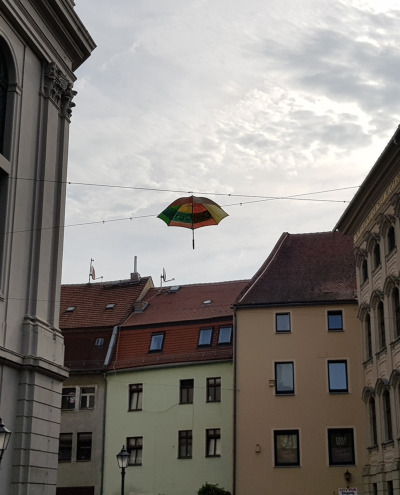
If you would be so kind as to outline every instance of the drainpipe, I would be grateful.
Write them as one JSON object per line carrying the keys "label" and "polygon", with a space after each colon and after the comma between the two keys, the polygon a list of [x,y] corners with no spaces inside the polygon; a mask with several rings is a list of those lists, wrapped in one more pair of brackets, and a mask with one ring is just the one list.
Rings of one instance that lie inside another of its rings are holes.
{"label": "drainpipe", "polygon": [[233,382],[233,474],[233,481],[232,485],[233,487],[233,491],[232,495],[235,495],[236,491],[236,456],[236,435],[237,429],[236,425],[237,421],[237,410],[236,406],[237,400],[237,321],[236,308],[234,305],[233,310],[233,330],[234,334],[233,343],[233,371],[234,375]]}

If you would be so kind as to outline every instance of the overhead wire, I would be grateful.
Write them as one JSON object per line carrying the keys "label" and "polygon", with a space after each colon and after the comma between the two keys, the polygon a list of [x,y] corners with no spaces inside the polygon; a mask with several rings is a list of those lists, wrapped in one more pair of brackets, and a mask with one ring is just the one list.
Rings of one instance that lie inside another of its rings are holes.
{"label": "overhead wire", "polygon": [[[240,206],[269,201],[285,200],[304,201],[339,203],[348,203],[351,201],[343,200],[313,198],[305,197],[319,194],[323,194],[359,188],[359,186],[351,186],[340,188],[283,196],[269,196],[229,193],[225,193],[206,191],[195,191],[179,189],[154,188],[146,187],[96,183],[90,183],[70,181],[65,181],[17,177],[9,177],[9,179],[16,180],[21,180],[83,186],[146,191],[157,192],[169,192],[179,194],[190,194],[239,198],[252,198],[252,201],[241,201],[237,203],[233,203],[221,205],[223,207]],[[82,222],[48,227],[43,227],[36,229],[30,229],[14,230],[11,232],[3,232],[5,234],[30,232],[40,230],[49,230],[59,228],[65,228],[108,223],[147,218],[157,217],[157,214],[149,214],[147,215],[141,215],[112,219]]]}

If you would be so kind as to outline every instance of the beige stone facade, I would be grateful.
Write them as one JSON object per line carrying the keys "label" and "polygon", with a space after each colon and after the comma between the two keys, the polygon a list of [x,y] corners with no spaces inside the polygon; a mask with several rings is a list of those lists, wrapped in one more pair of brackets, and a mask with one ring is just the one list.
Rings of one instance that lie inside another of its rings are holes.
{"label": "beige stone facade", "polygon": [[338,489],[348,487],[344,475],[347,471],[351,474],[350,487],[357,487],[359,495],[363,493],[362,473],[366,452],[364,440],[365,418],[362,400],[361,333],[354,290],[354,274],[351,239],[342,240],[333,234],[317,234],[283,235],[260,271],[255,275],[253,284],[236,304],[235,409],[235,495],[260,494],[294,495],[298,493],[323,494],[338,494]]}
{"label": "beige stone facade", "polygon": [[359,310],[358,315],[363,327],[363,354],[364,386],[363,394],[364,408],[368,418],[366,437],[368,452],[368,459],[364,468],[364,479],[365,493],[373,495],[380,494],[400,494],[400,342],[400,301],[399,297],[400,255],[399,245],[400,241],[400,149],[396,144],[399,140],[397,131],[370,172],[336,227],[339,231],[353,236],[354,241],[357,271]]}

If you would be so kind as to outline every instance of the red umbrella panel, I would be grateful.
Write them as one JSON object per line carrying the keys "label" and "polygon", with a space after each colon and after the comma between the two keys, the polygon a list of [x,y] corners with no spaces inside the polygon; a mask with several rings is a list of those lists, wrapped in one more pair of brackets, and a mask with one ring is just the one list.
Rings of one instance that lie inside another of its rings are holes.
{"label": "red umbrella panel", "polygon": [[[217,203],[207,198],[201,197],[190,196],[180,198],[171,203],[165,210],[157,216],[161,219],[168,225],[189,228],[193,230],[201,227],[213,225],[218,225],[220,221],[228,215]],[[194,231],[193,233],[193,250],[194,248]]]}

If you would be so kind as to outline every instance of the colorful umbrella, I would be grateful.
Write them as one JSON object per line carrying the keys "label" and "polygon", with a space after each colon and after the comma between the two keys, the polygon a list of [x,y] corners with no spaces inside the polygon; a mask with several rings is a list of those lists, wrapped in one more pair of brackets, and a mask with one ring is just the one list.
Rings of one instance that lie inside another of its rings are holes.
{"label": "colorful umbrella", "polygon": [[192,244],[194,250],[194,229],[206,226],[216,225],[224,218],[229,215],[216,203],[208,198],[191,196],[180,198],[171,203],[163,212],[157,216],[161,219],[169,226],[176,226],[193,229]]}

